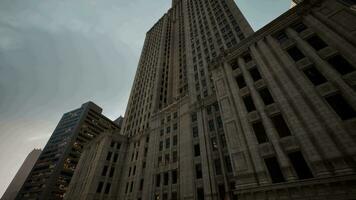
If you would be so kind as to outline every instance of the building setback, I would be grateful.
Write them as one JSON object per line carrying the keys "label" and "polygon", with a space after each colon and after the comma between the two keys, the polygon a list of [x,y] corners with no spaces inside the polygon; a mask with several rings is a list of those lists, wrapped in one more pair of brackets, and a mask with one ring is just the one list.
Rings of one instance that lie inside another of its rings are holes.
{"label": "building setback", "polygon": [[38,200],[51,199],[49,200],[63,199],[64,195],[67,190],[83,149],[84,145],[104,132],[119,131],[120,127],[109,119],[101,114],[102,109],[93,103],[89,102],[84,104],[79,108],[64,114],[49,140],[31,172],[16,198],[17,199],[34,199]]}
{"label": "building setback", "polygon": [[41,153],[41,149],[33,149],[26,158],[18,171],[8,187],[1,199],[2,200],[14,200],[25,181],[35,164]]}

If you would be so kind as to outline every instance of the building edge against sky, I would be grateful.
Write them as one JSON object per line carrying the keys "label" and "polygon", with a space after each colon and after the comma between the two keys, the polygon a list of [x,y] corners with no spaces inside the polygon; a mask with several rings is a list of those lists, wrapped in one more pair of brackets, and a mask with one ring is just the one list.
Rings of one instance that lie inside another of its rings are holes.
{"label": "building edge against sky", "polygon": [[[101,115],[101,109],[91,103],[84,104],[80,110],[69,112],[69,118],[63,118],[45,148],[25,187],[17,199],[79,199],[77,191],[83,191],[86,199],[199,199],[285,199],[350,200],[355,198],[356,141],[356,54],[356,16],[352,0],[305,0],[255,33],[232,0],[173,0],[171,9],[148,31],[121,130],[109,120]],[[60,160],[52,160],[45,156],[45,151],[49,154],[53,151],[60,156]],[[92,137],[80,141],[76,138],[86,135]],[[61,153],[58,145],[65,146],[66,151]]]}

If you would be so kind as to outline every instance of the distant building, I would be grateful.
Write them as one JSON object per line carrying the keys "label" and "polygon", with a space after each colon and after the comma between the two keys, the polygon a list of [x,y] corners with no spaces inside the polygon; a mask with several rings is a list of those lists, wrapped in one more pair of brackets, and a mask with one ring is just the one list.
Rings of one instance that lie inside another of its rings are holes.
{"label": "distant building", "polygon": [[18,171],[8,187],[1,199],[2,200],[13,200],[17,197],[16,196],[20,190],[26,179],[30,173],[41,153],[41,149],[34,149],[28,155]]}
{"label": "distant building", "polygon": [[[76,170],[64,199],[69,200],[117,200],[117,192],[122,182],[122,170],[127,154],[127,145],[128,141],[127,137],[120,135],[114,132],[112,133],[105,133],[90,142],[84,149]],[[132,169],[133,173],[135,173],[136,169]]]}
{"label": "distant building", "polygon": [[81,155],[84,145],[91,141],[95,138],[106,132],[117,132],[120,130],[119,126],[101,114],[102,109],[92,102],[89,102],[84,104],[79,108],[63,115],[63,116],[56,128],[23,186],[16,199],[34,199],[43,200],[48,199],[52,200],[63,199],[64,195],[66,192]]}

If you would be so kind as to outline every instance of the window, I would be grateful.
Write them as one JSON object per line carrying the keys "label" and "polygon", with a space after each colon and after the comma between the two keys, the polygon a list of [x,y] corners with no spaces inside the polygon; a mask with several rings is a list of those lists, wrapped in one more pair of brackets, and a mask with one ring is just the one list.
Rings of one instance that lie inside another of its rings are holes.
{"label": "window", "polygon": [[317,51],[318,51],[328,46],[321,38],[316,35],[313,36],[307,39],[307,42]]}
{"label": "window", "polygon": [[205,199],[204,194],[204,189],[202,188],[197,188],[197,200],[204,200]]}
{"label": "window", "polygon": [[269,141],[267,135],[265,131],[265,129],[261,121],[257,122],[253,124],[253,129],[255,133],[257,140],[259,144],[265,143]]}
{"label": "window", "polygon": [[284,182],[285,180],[280,168],[280,166],[276,158],[274,157],[266,159],[265,158],[265,163],[270,176],[272,181],[272,183],[277,183]]}
{"label": "window", "polygon": [[214,131],[215,129],[214,120],[210,120],[208,121],[209,131]]}
{"label": "window", "polygon": [[172,194],[171,200],[178,200],[178,197],[177,192],[172,192],[171,196]]}
{"label": "window", "polygon": [[104,176],[106,176],[108,168],[108,166],[104,166],[103,170],[101,175]]}
{"label": "window", "polygon": [[191,116],[192,122],[196,122],[197,120],[197,114],[195,113],[194,112]]}
{"label": "window", "polygon": [[219,116],[216,118],[217,124],[218,129],[222,129],[223,128],[223,124],[222,120],[220,116]]}
{"label": "window", "polygon": [[306,56],[295,46],[287,50],[288,53],[295,62],[296,62],[304,58]]}
{"label": "window", "polygon": [[177,174],[177,170],[173,170],[172,173],[172,184],[176,184],[177,182],[178,175]]}
{"label": "window", "polygon": [[111,186],[111,185],[112,184],[108,183],[107,182],[105,190],[105,194],[109,194]]}
{"label": "window", "polygon": [[224,184],[219,184],[218,187],[219,195],[219,199],[221,200],[225,200],[225,188]]}
{"label": "window", "polygon": [[142,191],[144,183],[144,179],[141,179],[140,182],[139,190]]}
{"label": "window", "polygon": [[238,60],[236,59],[234,60],[230,63],[232,70],[236,70],[238,67],[239,69]]}
{"label": "window", "polygon": [[287,40],[288,40],[288,36],[286,35],[284,31],[279,32],[278,34],[276,34],[275,38],[281,43],[282,43]]}
{"label": "window", "polygon": [[207,113],[208,115],[212,114],[212,108],[209,104],[209,106],[207,106]]}
{"label": "window", "polygon": [[193,136],[194,138],[198,137],[198,127],[193,127]]}
{"label": "window", "polygon": [[115,142],[112,141],[110,145],[110,147],[114,147],[115,146]]}
{"label": "window", "polygon": [[243,97],[243,100],[245,104],[247,111],[247,112],[251,112],[255,110],[256,110],[256,108],[253,101],[251,96],[248,95],[248,96]]}
{"label": "window", "polygon": [[159,146],[159,151],[162,151],[163,147],[163,141],[160,141]]}
{"label": "window", "polygon": [[239,88],[241,89],[245,87],[246,87],[246,83],[243,76],[241,75],[239,76],[237,76],[235,80],[236,80],[237,83]]}
{"label": "window", "polygon": [[103,182],[99,182],[96,192],[97,193],[101,193],[103,186]]}
{"label": "window", "polygon": [[344,57],[340,55],[336,55],[328,59],[328,63],[337,71],[342,75],[344,75],[352,72],[356,70],[355,69]]}
{"label": "window", "polygon": [[195,145],[194,146],[194,156],[196,157],[200,156],[200,146],[201,145],[197,144]]}
{"label": "window", "polygon": [[222,147],[226,147],[227,146],[226,139],[224,134],[220,134],[220,138]]}
{"label": "window", "polygon": [[222,173],[221,164],[220,159],[216,159],[214,160],[215,174],[217,175],[221,175]]}
{"label": "window", "polygon": [[254,67],[254,68],[250,70],[251,77],[252,77],[254,81],[258,81],[258,80],[262,79],[262,78],[259,71],[257,67]]}
{"label": "window", "polygon": [[213,151],[216,151],[218,148],[218,143],[216,137],[212,137],[211,140]]}
{"label": "window", "polygon": [[202,177],[202,168],[201,164],[197,164],[195,165],[196,179],[201,179]]}
{"label": "window", "polygon": [[161,178],[160,174],[157,174],[156,177],[156,187],[160,187],[160,184]]}
{"label": "window", "polygon": [[110,178],[112,178],[114,174],[115,170],[115,168],[113,167],[111,167],[109,175]]}
{"label": "window", "polygon": [[282,115],[280,114],[277,115],[272,117],[271,119],[278,133],[281,138],[286,137],[291,135],[290,129],[289,128]]}
{"label": "window", "polygon": [[172,154],[172,158],[173,156],[172,161],[173,163],[177,162],[177,151],[174,151]]}
{"label": "window", "polygon": [[250,54],[248,53],[246,53],[243,57],[244,61],[247,63],[253,60],[252,59],[252,58]]}
{"label": "window", "polygon": [[118,158],[118,154],[116,153],[115,152],[113,161],[114,163],[117,162]]}
{"label": "window", "polygon": [[111,160],[112,154],[112,152],[108,152],[106,159],[107,161]]}
{"label": "window", "polygon": [[225,159],[225,163],[227,171],[227,172],[231,173],[233,171],[232,166],[231,160],[229,156],[225,156],[224,159]]}
{"label": "window", "polygon": [[169,176],[168,172],[165,172],[164,175],[164,185],[168,185],[169,180]]}
{"label": "window", "polygon": [[168,148],[170,148],[170,138],[167,138],[165,142],[166,146],[166,150]]}
{"label": "window", "polygon": [[346,120],[351,119],[356,117],[356,112],[354,108],[348,104],[348,102],[339,94],[335,94],[333,95],[325,98],[328,103],[339,116],[342,120]]}
{"label": "window", "polygon": [[269,105],[274,103],[274,100],[268,89],[269,88],[263,88],[265,89],[261,89],[259,92],[260,95],[265,105]]}
{"label": "window", "polygon": [[173,138],[173,146],[176,146],[177,144],[177,135],[174,135]]}
{"label": "window", "polygon": [[313,175],[301,152],[296,152],[288,154],[288,156],[300,180],[301,179],[306,179],[313,178]]}
{"label": "window", "polygon": [[308,28],[304,23],[300,22],[300,23],[295,24],[291,27],[297,32],[300,33]]}
{"label": "window", "polygon": [[163,193],[163,197],[162,200],[168,200],[168,194],[167,193]]}
{"label": "window", "polygon": [[130,187],[130,194],[133,190],[133,182],[131,182]]}
{"label": "window", "polygon": [[167,165],[170,161],[170,155],[169,154],[165,154],[165,162]]}
{"label": "window", "polygon": [[309,67],[303,71],[304,73],[311,82],[316,86],[320,85],[328,81],[326,79],[315,67],[316,66],[312,66],[310,67]]}
{"label": "window", "polygon": [[117,143],[116,149],[119,150],[121,147],[121,143]]}

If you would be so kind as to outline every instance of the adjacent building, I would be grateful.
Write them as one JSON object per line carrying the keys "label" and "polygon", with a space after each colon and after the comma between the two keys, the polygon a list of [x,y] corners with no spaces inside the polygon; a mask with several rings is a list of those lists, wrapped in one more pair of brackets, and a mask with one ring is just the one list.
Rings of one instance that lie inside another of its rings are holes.
{"label": "adjacent building", "polygon": [[63,199],[78,163],[85,144],[91,141],[95,138],[106,132],[119,131],[120,127],[115,123],[101,114],[102,109],[93,103],[89,102],[84,104],[79,108],[64,114],[49,140],[32,170],[21,189],[16,199],[34,199],[38,200],[51,199],[49,200]]}
{"label": "adjacent building", "polygon": [[35,164],[41,153],[41,149],[34,149],[28,155],[18,171],[13,179],[5,192],[2,197],[1,200],[14,200],[25,181]]}

